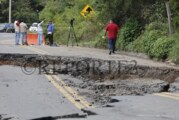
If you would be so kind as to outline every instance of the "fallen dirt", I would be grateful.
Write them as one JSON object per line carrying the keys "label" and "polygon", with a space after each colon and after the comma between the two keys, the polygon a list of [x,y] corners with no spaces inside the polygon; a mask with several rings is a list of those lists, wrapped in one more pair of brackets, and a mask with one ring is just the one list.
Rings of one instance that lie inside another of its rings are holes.
{"label": "fallen dirt", "polygon": [[72,57],[60,56],[34,55],[12,54],[1,54],[0,57],[0,65],[16,65],[21,66],[25,73],[26,66],[27,67],[34,67],[38,69],[39,69],[39,73],[50,74],[66,74],[71,75],[80,79],[107,80],[111,79],[111,80],[120,78],[120,79],[141,78],[159,79],[162,80],[169,82],[174,82],[179,75],[179,69],[164,67],[151,67],[146,65],[146,66],[138,64],[135,60],[130,61],[126,60],[106,60],[98,59],[83,57]]}
{"label": "fallen dirt", "polygon": [[66,84],[76,90],[79,94],[79,95],[84,97],[91,101],[91,104],[106,106],[109,103],[118,102],[120,102],[110,98],[114,96],[132,95],[137,96],[141,96],[147,94],[157,93],[162,92],[169,92],[172,87],[168,82],[160,80],[148,79],[129,79],[123,80],[119,79],[113,80],[104,80],[106,81],[100,80],[96,81],[92,80],[80,80],[73,78],[68,77],[70,76],[66,76],[62,79],[66,82]]}

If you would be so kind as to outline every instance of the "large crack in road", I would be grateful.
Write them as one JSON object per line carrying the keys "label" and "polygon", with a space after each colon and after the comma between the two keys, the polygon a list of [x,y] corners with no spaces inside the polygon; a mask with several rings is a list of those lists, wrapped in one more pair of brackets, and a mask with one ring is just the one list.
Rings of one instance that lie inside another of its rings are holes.
{"label": "large crack in road", "polygon": [[174,82],[179,75],[179,69],[170,68],[164,67],[153,67],[140,65],[134,60],[130,61],[124,60],[115,61],[117,60],[105,60],[92,58],[82,57],[73,57],[57,56],[39,55],[17,54],[0,54],[0,64],[2,65],[6,64],[11,65],[16,65],[24,67],[29,67],[27,66],[35,67],[40,69],[39,73],[43,73],[64,74],[69,74],[76,77],[92,80],[101,80],[116,79],[120,78],[121,80],[131,78],[145,78],[158,79],[163,80],[169,82]]}
{"label": "large crack in road", "polygon": [[[156,93],[163,92],[174,91],[176,87],[169,85],[172,83],[179,77],[179,69],[170,68],[164,67],[156,67],[144,66],[140,65],[135,61],[119,60],[121,61],[106,60],[96,59],[83,57],[79,58],[75,57],[55,56],[42,55],[18,54],[0,54],[0,65],[8,65],[21,66],[22,72],[28,75],[33,74],[34,70],[38,70],[39,74],[62,75],[65,83],[70,87],[74,89],[82,96],[88,99],[93,104],[103,107],[113,107],[107,104],[110,103],[117,102],[121,102],[117,100],[112,98],[113,96],[132,95],[140,95]],[[50,119],[65,118],[68,116],[59,116],[55,117],[46,117],[38,118],[43,120],[47,118]],[[76,114],[74,115],[69,115],[68,118],[83,117],[87,116],[81,116]]]}

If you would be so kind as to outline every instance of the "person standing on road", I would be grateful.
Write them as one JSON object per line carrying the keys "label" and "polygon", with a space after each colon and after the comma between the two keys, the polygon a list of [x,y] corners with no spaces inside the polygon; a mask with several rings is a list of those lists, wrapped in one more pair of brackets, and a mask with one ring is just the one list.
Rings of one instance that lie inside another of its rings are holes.
{"label": "person standing on road", "polygon": [[52,46],[53,46],[54,42],[53,44],[53,39],[54,29],[54,25],[51,20],[50,22],[49,20],[48,26],[47,24],[47,29],[49,41],[49,45]]}
{"label": "person standing on road", "polygon": [[19,45],[20,33],[20,25],[19,27],[20,23],[19,20],[15,20],[14,24],[15,32],[15,44],[18,45]]}
{"label": "person standing on road", "polygon": [[118,25],[113,22],[113,20],[110,20],[110,22],[106,27],[105,31],[105,35],[104,38],[106,38],[106,34],[108,33],[108,43],[109,51],[109,55],[111,55],[111,53],[115,53],[115,46],[118,32],[119,28]]}
{"label": "person standing on road", "polygon": [[25,23],[22,21],[21,20],[20,27],[20,31],[22,43],[22,45],[27,45],[27,31],[28,27],[27,27],[26,23]]}
{"label": "person standing on road", "polygon": [[38,45],[41,45],[43,40],[43,30],[41,24],[45,21],[42,21],[38,23],[37,31],[38,33]]}

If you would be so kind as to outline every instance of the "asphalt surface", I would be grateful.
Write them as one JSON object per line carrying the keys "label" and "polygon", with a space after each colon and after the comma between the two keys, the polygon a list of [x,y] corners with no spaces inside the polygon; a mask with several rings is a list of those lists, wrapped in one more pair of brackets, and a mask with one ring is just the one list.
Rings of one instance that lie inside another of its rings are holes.
{"label": "asphalt surface", "polygon": [[[88,107],[88,100],[81,100],[79,96],[71,96],[70,92],[75,92],[71,88],[67,87],[61,78],[60,75],[56,76],[46,75],[40,75],[37,70],[32,75],[27,75],[22,71],[21,67],[11,66],[0,66],[0,120],[6,118],[12,117],[12,120],[27,120],[51,116],[55,117],[56,116],[73,115],[71,114],[87,115],[79,109],[84,108],[98,114],[96,115],[88,116],[85,118],[78,118],[79,120],[83,119],[90,120],[142,120],[179,120],[179,96],[178,92],[166,94],[164,93],[141,96],[115,96],[114,99],[118,99],[120,101],[112,104],[110,103],[108,107],[100,106],[96,106]],[[108,56],[106,50],[100,50],[87,48],[73,47],[68,48],[64,46],[57,47],[41,46],[18,46],[14,45],[15,34],[8,34],[0,33],[0,53],[28,54],[40,54],[72,56],[81,57],[86,56],[98,58],[109,59],[133,59],[137,60],[140,64],[152,66],[157,66],[174,67],[178,70],[178,67],[172,66],[165,64],[149,60],[145,60],[124,55],[116,55]],[[69,118],[69,120],[76,118]]]}
{"label": "asphalt surface", "polygon": [[24,120],[49,116],[58,116],[71,114],[78,113],[82,114],[83,113],[68,100],[65,98],[63,94],[58,91],[44,75],[39,75],[38,72],[37,72],[32,75],[27,75],[23,73],[20,67],[6,66],[0,66],[0,115],[6,114],[13,117],[17,118],[21,120]]}
{"label": "asphalt surface", "polygon": [[[176,67],[176,65],[171,65],[159,62],[146,59],[144,59],[137,57],[130,56],[117,52],[117,54],[108,55],[108,50],[97,49],[93,48],[87,48],[74,46],[72,47],[73,46],[66,47],[68,46],[51,47],[47,45],[44,45],[40,46],[36,45],[22,46],[23,45],[18,46],[14,45],[15,43],[15,36],[14,34],[2,33],[0,35],[0,44],[1,48],[0,49],[0,53],[11,53],[30,54],[38,54],[58,56],[67,56],[84,57],[95,58],[99,59],[108,60],[126,60],[130,61],[134,60],[140,65],[155,67],[165,67],[179,69],[179,67]],[[21,42],[22,41],[18,42],[21,43]]]}

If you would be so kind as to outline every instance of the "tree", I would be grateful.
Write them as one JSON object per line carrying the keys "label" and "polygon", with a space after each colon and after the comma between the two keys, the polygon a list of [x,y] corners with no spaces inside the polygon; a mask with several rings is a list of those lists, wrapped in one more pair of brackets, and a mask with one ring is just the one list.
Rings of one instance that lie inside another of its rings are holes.
{"label": "tree", "polygon": [[1,23],[6,22],[8,22],[8,12],[9,2],[6,0],[1,0],[0,7],[0,12],[1,10],[0,15],[0,21]]}
{"label": "tree", "polygon": [[[48,0],[12,0],[12,20],[18,19],[22,19],[26,22],[31,23],[38,20],[39,19],[38,17],[38,13],[43,9],[46,4],[46,1]],[[6,22],[8,22],[9,2],[9,0],[1,0],[0,7],[0,12],[1,10],[0,17],[0,21],[1,23]]]}
{"label": "tree", "polygon": [[15,19],[20,19],[27,23],[30,23],[38,20],[38,17],[35,11],[33,11],[30,5],[30,0],[25,0],[27,1],[21,0],[17,0],[16,3],[15,1],[12,9],[13,15],[12,17]]}

